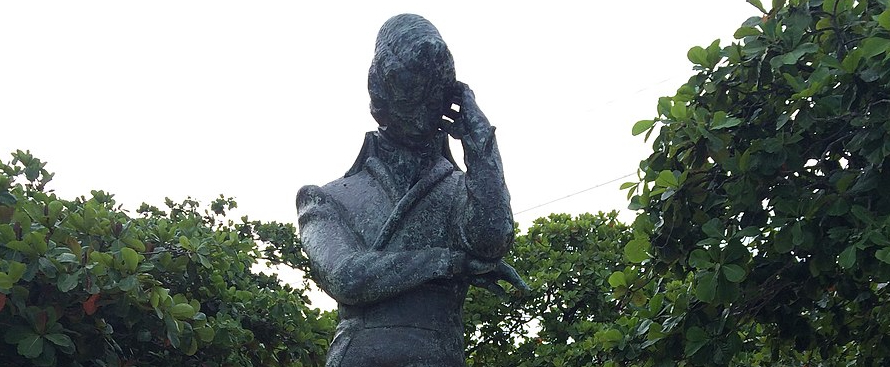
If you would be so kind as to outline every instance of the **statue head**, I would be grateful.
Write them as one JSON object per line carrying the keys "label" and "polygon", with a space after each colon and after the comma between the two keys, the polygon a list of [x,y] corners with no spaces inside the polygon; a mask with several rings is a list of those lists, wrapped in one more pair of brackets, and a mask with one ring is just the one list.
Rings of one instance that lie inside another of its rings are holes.
{"label": "statue head", "polygon": [[420,15],[403,14],[392,17],[385,22],[378,33],[373,61],[369,71],[368,87],[371,100],[371,113],[380,126],[381,133],[391,140],[411,148],[425,147],[431,144],[442,121],[443,112],[451,106],[451,100],[456,82],[453,59],[444,41],[436,28]]}

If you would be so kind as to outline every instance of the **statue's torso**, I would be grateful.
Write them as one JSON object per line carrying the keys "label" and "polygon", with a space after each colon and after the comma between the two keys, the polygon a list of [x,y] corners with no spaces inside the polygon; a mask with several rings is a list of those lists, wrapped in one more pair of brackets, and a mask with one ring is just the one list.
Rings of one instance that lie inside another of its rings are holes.
{"label": "statue's torso", "polygon": [[[462,305],[469,285],[461,280],[449,279],[432,281],[405,292],[372,304],[360,305],[339,304],[340,323],[329,357],[332,366],[406,366],[411,365],[464,366],[463,345]],[[391,173],[372,164],[356,174],[333,181],[323,187],[324,192],[342,205],[345,224],[362,240],[358,251],[386,251],[417,250],[434,243],[438,247],[454,248],[452,220],[456,191],[462,183],[463,172],[453,171],[419,195],[407,209],[395,214],[400,218],[390,230],[391,236],[382,249],[372,248],[398,205],[405,195],[390,186],[393,181],[382,177]]]}

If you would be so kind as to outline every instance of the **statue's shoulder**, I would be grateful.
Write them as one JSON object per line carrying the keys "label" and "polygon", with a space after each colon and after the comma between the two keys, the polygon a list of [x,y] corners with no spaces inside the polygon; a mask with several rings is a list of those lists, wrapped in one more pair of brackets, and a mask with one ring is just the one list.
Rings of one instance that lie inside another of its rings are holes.
{"label": "statue's shoulder", "polygon": [[298,191],[297,198],[297,205],[299,206],[303,203],[325,201],[340,201],[356,194],[349,189],[359,187],[366,175],[367,177],[367,172],[361,172],[358,174],[339,178],[321,186],[313,185],[308,185],[304,186]]}

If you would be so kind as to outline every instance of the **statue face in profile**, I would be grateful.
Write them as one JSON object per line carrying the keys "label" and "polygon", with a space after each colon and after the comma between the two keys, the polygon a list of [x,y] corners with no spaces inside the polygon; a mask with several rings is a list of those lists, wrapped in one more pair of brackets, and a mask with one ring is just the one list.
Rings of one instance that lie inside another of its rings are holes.
{"label": "statue face in profile", "polygon": [[378,34],[373,62],[369,71],[368,87],[371,100],[371,113],[380,126],[380,131],[389,139],[410,148],[420,148],[429,145],[441,125],[443,113],[450,108],[455,92],[455,77],[453,59],[445,43],[434,26],[421,16],[406,14],[391,19],[385,23]]}

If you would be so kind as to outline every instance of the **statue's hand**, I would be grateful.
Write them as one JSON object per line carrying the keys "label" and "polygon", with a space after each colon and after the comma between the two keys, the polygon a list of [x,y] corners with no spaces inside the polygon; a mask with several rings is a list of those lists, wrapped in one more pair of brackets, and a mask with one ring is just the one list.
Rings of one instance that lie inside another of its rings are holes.
{"label": "statue's hand", "polygon": [[490,273],[496,270],[499,264],[497,261],[487,261],[476,258],[468,257],[465,267],[465,273],[468,275],[478,275]]}
{"label": "statue's hand", "polygon": [[484,288],[503,299],[507,299],[507,292],[496,282],[503,280],[509,283],[522,294],[528,294],[531,290],[529,286],[521,278],[516,270],[511,266],[501,259],[493,271],[470,278],[470,284],[477,287]]}
{"label": "statue's hand", "polygon": [[[488,126],[489,124],[487,119],[480,109],[475,100],[475,95],[471,88],[466,84],[461,82],[456,82],[456,86],[452,94],[449,105],[446,108],[444,115],[454,122],[443,119],[442,129],[456,139],[463,139],[463,137],[481,125]],[[451,107],[452,104],[458,106],[457,109]]]}

